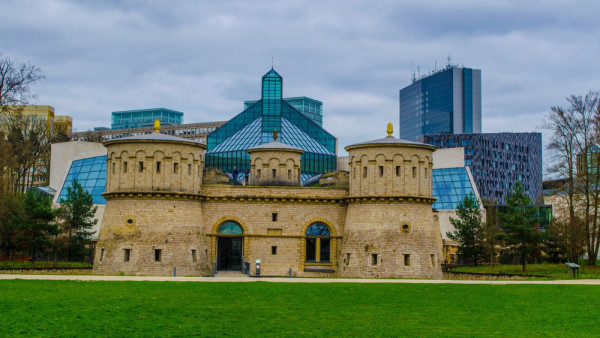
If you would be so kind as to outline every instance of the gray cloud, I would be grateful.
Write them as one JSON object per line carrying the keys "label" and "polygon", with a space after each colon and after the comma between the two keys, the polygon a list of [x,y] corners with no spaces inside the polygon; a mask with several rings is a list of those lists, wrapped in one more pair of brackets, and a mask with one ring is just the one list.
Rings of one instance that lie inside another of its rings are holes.
{"label": "gray cloud", "polygon": [[110,111],[161,106],[183,111],[187,122],[227,120],[241,111],[242,101],[260,98],[260,78],[270,67],[273,56],[276,70],[284,77],[284,96],[306,95],[324,101],[324,127],[339,138],[340,153],[347,144],[385,136],[385,124],[392,121],[398,130],[398,90],[410,83],[411,65],[425,73],[444,64],[447,55],[467,67],[482,68],[484,131],[535,131],[551,105],[563,104],[565,96],[599,89],[600,72],[596,59],[600,52],[600,25],[596,19],[600,4],[593,1],[566,2],[562,1],[427,1],[381,1],[375,2],[353,1],[209,1],[148,2],[144,1],[9,1],[4,2],[0,13],[1,53],[17,60],[29,60],[43,69],[46,80],[32,88],[39,98],[37,103],[53,105],[58,113],[73,115],[76,130],[110,125]]}

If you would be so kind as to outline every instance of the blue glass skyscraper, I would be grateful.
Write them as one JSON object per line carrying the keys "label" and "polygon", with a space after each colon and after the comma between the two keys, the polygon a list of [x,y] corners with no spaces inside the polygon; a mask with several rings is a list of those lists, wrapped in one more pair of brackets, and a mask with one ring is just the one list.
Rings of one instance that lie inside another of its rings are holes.
{"label": "blue glass skyscraper", "polygon": [[236,165],[239,171],[250,167],[250,158],[246,150],[255,146],[273,141],[273,131],[277,130],[279,137],[278,141],[303,149],[301,173],[302,181],[317,174],[335,171],[337,163],[336,158],[337,139],[310,118],[296,109],[282,98],[282,77],[272,69],[262,77],[262,97],[207,137],[206,167],[212,167],[231,172]]}
{"label": "blue glass skyscraper", "polygon": [[443,70],[417,80],[410,85],[400,90],[400,138],[416,141],[419,137],[427,135],[475,133],[481,133],[481,70],[449,66]]}

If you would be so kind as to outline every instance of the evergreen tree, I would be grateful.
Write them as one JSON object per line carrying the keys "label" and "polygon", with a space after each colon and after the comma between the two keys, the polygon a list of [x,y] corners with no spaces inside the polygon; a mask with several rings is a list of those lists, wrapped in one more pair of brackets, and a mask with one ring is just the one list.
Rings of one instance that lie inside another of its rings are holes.
{"label": "evergreen tree", "polygon": [[480,237],[482,232],[482,216],[478,201],[472,193],[464,198],[458,205],[456,211],[458,218],[456,219],[450,217],[450,221],[456,230],[452,232],[447,232],[447,237],[460,243],[458,250],[459,255],[464,258],[468,257],[472,259],[475,266],[477,265],[477,257],[483,252],[482,245],[482,241]]}
{"label": "evergreen tree", "polygon": [[28,249],[34,262],[38,255],[44,252],[50,242],[50,237],[54,235],[58,232],[57,224],[54,222],[56,213],[51,206],[51,198],[43,194],[30,190],[24,195],[23,204],[24,213],[20,215],[16,215],[19,224],[18,229],[19,235],[17,236],[21,249]]}
{"label": "evergreen tree", "polygon": [[67,192],[66,199],[60,200],[59,216],[61,223],[61,228],[64,238],[67,260],[83,258],[87,252],[86,245],[90,243],[90,237],[94,232],[91,230],[97,222],[94,216],[97,209],[94,205],[92,195],[82,187],[80,183],[75,180],[71,187],[67,187]]}
{"label": "evergreen tree", "polygon": [[502,223],[502,227],[506,244],[520,257],[523,273],[526,269],[526,261],[527,255],[533,252],[540,243],[542,239],[542,235],[538,228],[538,222],[535,209],[530,198],[525,194],[521,183],[518,180],[512,191],[506,199],[506,207],[505,212],[499,212],[498,215]]}
{"label": "evergreen tree", "polygon": [[0,256],[10,257],[15,252],[16,246],[16,238],[18,234],[18,222],[21,218],[19,216],[24,215],[23,206],[23,200],[21,195],[15,195],[8,192],[0,193]]}

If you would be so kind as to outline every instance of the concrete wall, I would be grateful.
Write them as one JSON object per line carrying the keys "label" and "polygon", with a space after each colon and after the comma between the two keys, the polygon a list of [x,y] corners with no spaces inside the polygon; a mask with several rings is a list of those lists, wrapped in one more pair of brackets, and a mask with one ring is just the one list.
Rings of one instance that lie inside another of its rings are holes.
{"label": "concrete wall", "polygon": [[460,167],[464,166],[464,147],[457,147],[455,148],[446,148],[436,149],[433,153],[433,169],[453,168]]}
{"label": "concrete wall", "polygon": [[106,148],[100,143],[76,141],[69,142],[57,143],[51,145],[50,181],[49,186],[57,191],[57,198],[71,165],[72,161],[90,157],[103,156],[107,154]]}

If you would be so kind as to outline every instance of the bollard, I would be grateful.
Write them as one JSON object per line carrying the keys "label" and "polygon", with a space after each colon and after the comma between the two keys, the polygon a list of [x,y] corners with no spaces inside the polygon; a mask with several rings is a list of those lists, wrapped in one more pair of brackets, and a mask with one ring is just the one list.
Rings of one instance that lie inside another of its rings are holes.
{"label": "bollard", "polygon": [[173,270],[173,277],[176,277],[176,267],[174,267]]}

